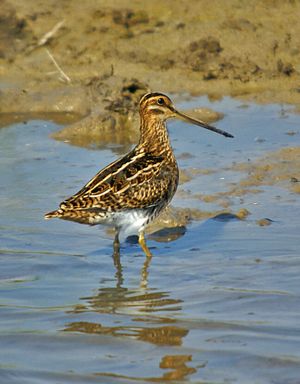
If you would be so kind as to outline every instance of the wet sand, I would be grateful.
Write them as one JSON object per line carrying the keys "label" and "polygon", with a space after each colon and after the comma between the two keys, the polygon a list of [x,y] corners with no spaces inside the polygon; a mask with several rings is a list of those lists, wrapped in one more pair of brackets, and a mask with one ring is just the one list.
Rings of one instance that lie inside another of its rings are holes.
{"label": "wet sand", "polygon": [[[228,95],[264,103],[291,103],[299,111],[300,99],[299,85],[300,75],[300,26],[298,20],[300,5],[297,1],[282,2],[277,0],[255,1],[250,3],[233,0],[229,2],[192,0],[187,3],[179,1],[154,1],[142,4],[138,1],[89,1],[82,5],[67,1],[39,1],[39,6],[32,0],[21,2],[17,0],[4,0],[1,9],[0,71],[3,83],[1,89],[1,112],[72,112],[84,116],[91,110],[115,112],[120,116],[135,108],[138,97],[147,90],[159,90],[164,92],[196,95],[207,94],[213,99]],[[61,74],[49,56],[47,50],[65,74]]]}

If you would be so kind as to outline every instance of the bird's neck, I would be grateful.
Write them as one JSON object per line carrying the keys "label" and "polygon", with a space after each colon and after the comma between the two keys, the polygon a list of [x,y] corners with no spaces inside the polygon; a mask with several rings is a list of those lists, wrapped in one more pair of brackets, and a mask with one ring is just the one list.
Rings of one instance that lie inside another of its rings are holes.
{"label": "bird's neck", "polygon": [[146,119],[141,118],[141,122],[140,137],[139,146],[147,147],[147,150],[160,155],[164,153],[170,153],[173,157],[173,154],[171,146],[165,121],[158,119],[144,120]]}

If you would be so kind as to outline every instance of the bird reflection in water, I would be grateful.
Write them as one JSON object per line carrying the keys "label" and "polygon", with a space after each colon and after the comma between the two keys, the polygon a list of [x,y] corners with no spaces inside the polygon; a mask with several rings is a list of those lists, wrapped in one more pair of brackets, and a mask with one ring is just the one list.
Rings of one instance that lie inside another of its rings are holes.
{"label": "bird reflection in water", "polygon": [[[77,332],[98,335],[109,335],[117,337],[127,337],[131,339],[133,337],[140,341],[152,343],[158,346],[162,346],[177,347],[182,345],[183,339],[188,333],[187,329],[173,325],[169,325],[154,327],[139,327],[117,326],[110,327],[104,326],[98,323],[84,322],[73,322],[66,327],[63,331],[72,332]],[[159,368],[163,370],[169,370],[158,377],[145,377],[145,380],[160,382],[160,380],[182,380],[187,376],[196,373],[197,369],[186,365],[192,361],[192,355],[188,354],[166,354],[160,359]],[[102,375],[134,380],[138,378],[119,374],[104,372],[106,373],[96,372],[95,375],[103,376]],[[168,321],[165,317],[164,319],[160,319],[160,321]],[[197,365],[198,369],[201,366]]]}
{"label": "bird reflection in water", "polygon": [[[188,335],[189,331],[185,326],[179,325],[177,320],[172,315],[182,310],[182,300],[171,298],[168,292],[161,292],[149,287],[147,281],[151,258],[147,257],[141,272],[141,286],[135,289],[131,289],[124,287],[123,269],[118,248],[114,249],[113,259],[116,270],[115,277],[115,286],[100,288],[94,296],[81,298],[81,304],[74,307],[71,313],[79,318],[81,313],[92,312],[99,314],[113,314],[113,320],[107,325],[91,321],[75,321],[66,325],[63,331],[97,335],[109,335],[115,337],[132,339],[162,347],[177,348],[183,344],[183,339]],[[158,382],[162,380],[180,380],[196,372],[196,368],[187,365],[193,360],[191,354],[169,354],[162,355],[159,365],[160,370],[169,370],[158,377],[148,377],[144,379]],[[112,372],[108,373],[93,372],[95,374],[136,380],[137,378],[120,375]],[[122,325],[122,318],[124,314],[130,317],[130,325]]]}
{"label": "bird reflection in water", "polygon": [[166,355],[161,359],[160,366],[161,369],[169,369],[170,371],[164,374],[161,378],[163,380],[183,380],[187,376],[196,373],[196,368],[187,366],[188,362],[192,361],[192,355]]}

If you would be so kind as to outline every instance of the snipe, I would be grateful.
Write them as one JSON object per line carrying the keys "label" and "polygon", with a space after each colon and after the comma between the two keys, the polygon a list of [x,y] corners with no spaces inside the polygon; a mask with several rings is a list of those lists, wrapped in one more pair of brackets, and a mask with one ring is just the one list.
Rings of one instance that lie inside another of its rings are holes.
{"label": "snipe", "polygon": [[178,166],[169,141],[166,125],[166,120],[170,118],[177,118],[202,127],[228,137],[233,137],[231,134],[188,116],[176,110],[171,101],[166,95],[159,93],[148,93],[140,99],[140,139],[138,145],[131,151],[123,157],[110,164],[99,172],[77,193],[60,204],[58,210],[45,214],[45,219],[58,218],[91,225],[100,224],[106,224],[115,227],[116,233],[114,244],[115,248],[119,248],[119,231],[124,230],[128,233],[139,233],[139,244],[147,256],[151,256],[144,237],[144,230],[147,224],[151,221],[168,205],[175,193],[178,183]]}

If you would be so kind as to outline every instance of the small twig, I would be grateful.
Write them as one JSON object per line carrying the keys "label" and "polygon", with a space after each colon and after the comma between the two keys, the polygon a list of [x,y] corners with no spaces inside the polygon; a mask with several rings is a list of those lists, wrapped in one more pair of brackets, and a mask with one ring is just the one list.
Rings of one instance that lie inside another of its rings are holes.
{"label": "small twig", "polygon": [[48,55],[51,60],[59,72],[63,81],[66,81],[67,83],[71,83],[71,80],[65,73],[58,64],[56,60],[55,60],[53,56],[47,48],[45,48]]}
{"label": "small twig", "polygon": [[49,31],[40,38],[37,44],[37,48],[38,47],[45,45],[57,32],[63,25],[65,22],[65,20],[64,19],[59,22]]}

